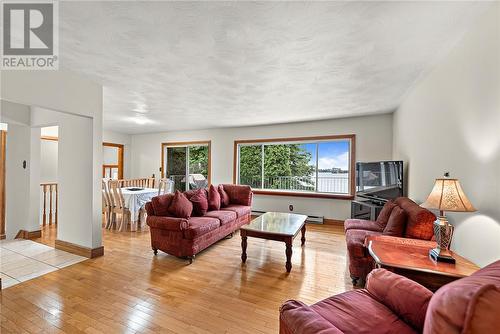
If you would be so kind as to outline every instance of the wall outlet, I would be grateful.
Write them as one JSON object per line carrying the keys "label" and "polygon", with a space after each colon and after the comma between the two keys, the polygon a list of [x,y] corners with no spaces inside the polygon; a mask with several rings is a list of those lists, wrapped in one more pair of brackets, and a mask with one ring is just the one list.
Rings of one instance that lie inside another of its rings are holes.
{"label": "wall outlet", "polygon": [[289,205],[289,211],[293,211],[294,210],[294,206],[293,205]]}

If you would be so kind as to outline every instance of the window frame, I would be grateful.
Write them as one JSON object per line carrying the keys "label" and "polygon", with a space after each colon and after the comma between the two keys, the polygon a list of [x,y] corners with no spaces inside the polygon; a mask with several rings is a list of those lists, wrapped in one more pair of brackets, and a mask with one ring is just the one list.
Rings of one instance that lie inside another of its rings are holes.
{"label": "window frame", "polygon": [[122,144],[113,143],[109,142],[104,142],[102,143],[103,147],[114,147],[118,149],[117,155],[118,153],[117,161],[118,159],[118,164],[114,165],[108,164],[103,164],[102,166],[102,170],[103,178],[106,178],[106,169],[109,168],[117,168],[118,170],[118,179],[123,179],[124,171],[124,145]]}
{"label": "window frame", "polygon": [[239,149],[240,145],[263,144],[299,143],[316,143],[332,141],[347,140],[350,142],[349,149],[350,149],[349,164],[349,193],[347,194],[328,193],[300,191],[281,190],[259,189],[252,189],[253,193],[262,195],[285,196],[301,197],[320,198],[337,199],[350,200],[354,199],[355,189],[355,178],[356,134],[348,134],[344,135],[337,135],[317,136],[282,138],[267,138],[261,139],[239,140],[234,140],[233,165],[233,184],[239,184]]}
{"label": "window frame", "polygon": [[161,178],[165,178],[165,171],[166,167],[165,162],[165,147],[182,147],[197,146],[201,146],[205,145],[208,146],[208,166],[207,170],[208,178],[208,183],[207,187],[211,186],[211,169],[212,171],[211,164],[211,140],[203,140],[199,141],[195,141],[175,142],[163,142],[161,145],[161,166],[160,168]]}

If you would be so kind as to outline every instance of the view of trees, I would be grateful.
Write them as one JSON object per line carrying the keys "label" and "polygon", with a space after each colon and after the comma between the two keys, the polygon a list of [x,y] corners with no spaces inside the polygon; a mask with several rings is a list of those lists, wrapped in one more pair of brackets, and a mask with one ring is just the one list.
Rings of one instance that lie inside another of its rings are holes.
{"label": "view of trees", "polygon": [[[311,177],[315,167],[309,164],[312,158],[311,153],[306,150],[299,144],[278,144],[276,145],[264,145],[264,188],[269,189],[290,189],[292,183],[300,182],[304,188],[314,187]],[[253,145],[249,146],[240,146],[240,183],[249,185],[256,188],[262,188],[262,145]]]}

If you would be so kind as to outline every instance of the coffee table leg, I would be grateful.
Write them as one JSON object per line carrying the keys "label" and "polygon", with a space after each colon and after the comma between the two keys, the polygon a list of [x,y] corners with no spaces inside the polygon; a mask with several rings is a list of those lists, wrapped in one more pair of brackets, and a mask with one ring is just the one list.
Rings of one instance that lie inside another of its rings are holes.
{"label": "coffee table leg", "polygon": [[304,245],[306,240],[305,236],[306,230],[306,226],[305,223],[301,230],[302,234],[301,239],[301,243],[302,247]]}
{"label": "coffee table leg", "polygon": [[247,258],[246,250],[247,248],[247,237],[245,233],[241,230],[240,229],[241,237],[241,244],[242,250],[241,259],[243,263],[245,263]]}
{"label": "coffee table leg", "polygon": [[291,261],[292,255],[292,238],[289,239],[285,241],[286,245],[286,271],[289,272],[291,271],[292,267]]}

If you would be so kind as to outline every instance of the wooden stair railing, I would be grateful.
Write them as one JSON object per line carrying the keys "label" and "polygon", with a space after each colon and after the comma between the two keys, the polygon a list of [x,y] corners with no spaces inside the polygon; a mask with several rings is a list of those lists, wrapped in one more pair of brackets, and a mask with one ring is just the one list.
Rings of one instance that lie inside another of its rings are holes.
{"label": "wooden stair railing", "polygon": [[50,225],[58,223],[58,184],[54,182],[49,182],[45,183],[40,184],[42,192],[43,199],[42,218],[42,226],[47,226],[47,210],[48,212],[48,224]]}

